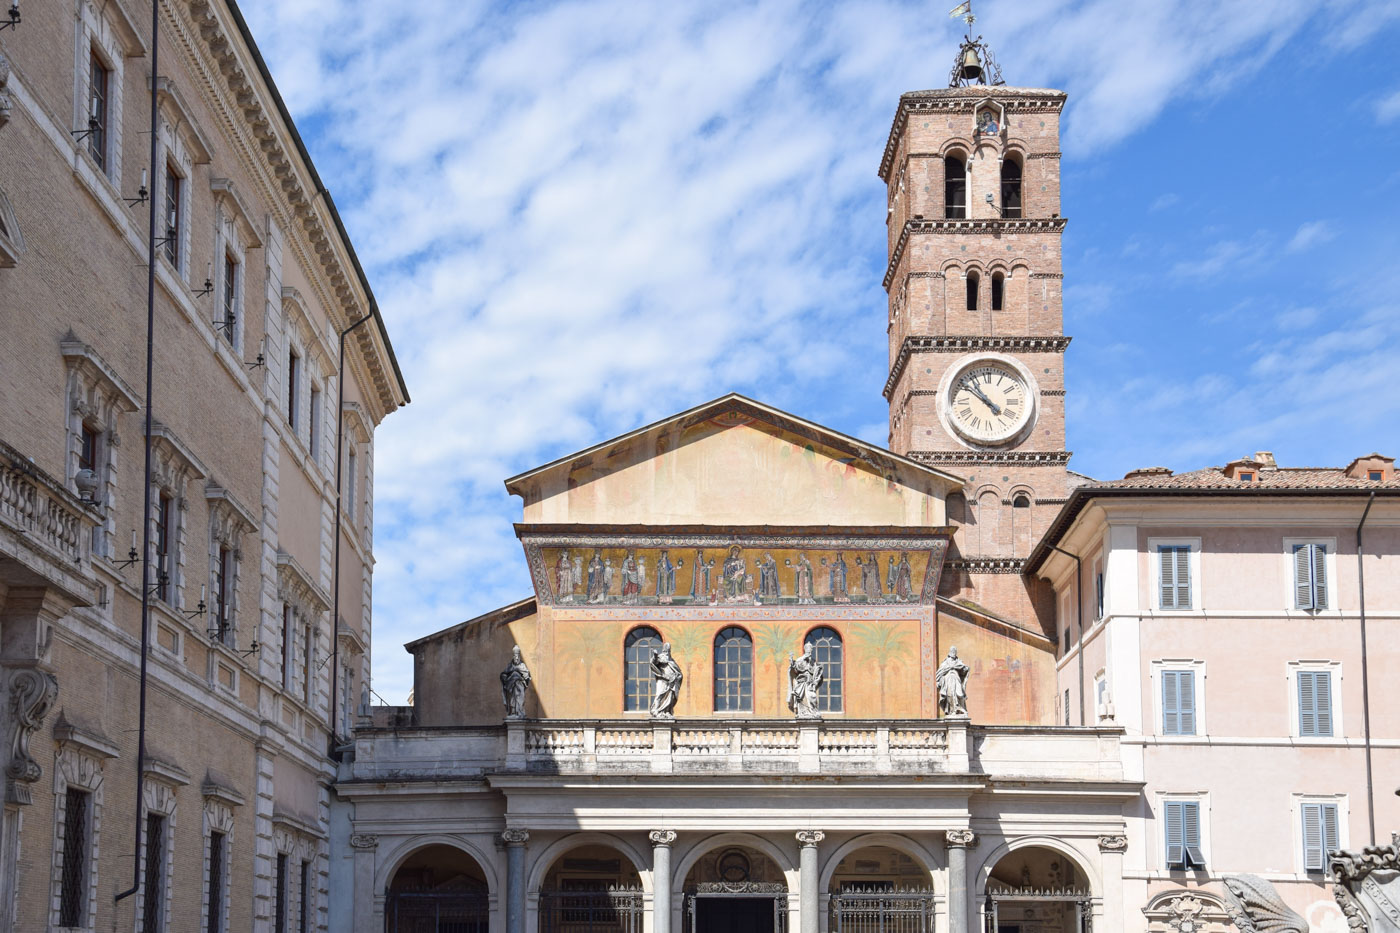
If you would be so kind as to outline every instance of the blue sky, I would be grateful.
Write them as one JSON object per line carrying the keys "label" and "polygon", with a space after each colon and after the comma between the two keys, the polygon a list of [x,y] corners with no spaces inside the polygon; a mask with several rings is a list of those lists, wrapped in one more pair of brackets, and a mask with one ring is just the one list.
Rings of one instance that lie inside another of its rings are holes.
{"label": "blue sky", "polygon": [[[943,86],[964,24],[945,15],[953,3],[484,2],[429,0],[408,4],[315,0],[242,0],[243,9],[369,272],[414,399],[377,433],[374,671],[376,692],[398,704],[412,686],[405,642],[526,595],[529,579],[510,525],[521,513],[503,478],[733,389],[878,444],[885,442],[885,192],[875,172],[900,92]],[[980,0],[978,24],[1012,85],[1066,89],[1063,182],[1069,441],[1075,470],[1106,479],[1145,464],[1188,470],[1268,448],[1283,465],[1342,464],[1373,449],[1400,454],[1400,270],[1395,206],[1400,200],[1400,0]]]}

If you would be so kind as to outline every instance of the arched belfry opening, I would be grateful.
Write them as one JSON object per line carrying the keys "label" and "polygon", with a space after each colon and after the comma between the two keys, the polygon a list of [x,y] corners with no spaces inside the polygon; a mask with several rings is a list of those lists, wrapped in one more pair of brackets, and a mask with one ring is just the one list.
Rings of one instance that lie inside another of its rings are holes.
{"label": "arched belfry opening", "polygon": [[436,844],[426,846],[412,853],[396,871],[386,893],[385,912],[385,933],[488,933],[489,917],[489,891],[485,873],[473,856],[450,845]]}

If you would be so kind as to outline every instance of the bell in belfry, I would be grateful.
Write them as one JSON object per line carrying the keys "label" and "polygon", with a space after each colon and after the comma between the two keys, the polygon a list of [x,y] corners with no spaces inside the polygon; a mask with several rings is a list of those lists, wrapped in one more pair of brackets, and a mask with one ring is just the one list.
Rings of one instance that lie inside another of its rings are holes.
{"label": "bell in belfry", "polygon": [[975,46],[965,45],[961,69],[964,80],[975,81],[981,78],[982,72],[982,65]]}

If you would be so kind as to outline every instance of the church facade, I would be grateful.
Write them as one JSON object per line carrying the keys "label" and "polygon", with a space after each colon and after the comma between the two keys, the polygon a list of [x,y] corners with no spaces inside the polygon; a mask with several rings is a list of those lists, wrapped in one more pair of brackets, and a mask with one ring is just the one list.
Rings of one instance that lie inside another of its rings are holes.
{"label": "church facade", "polygon": [[[1228,929],[1222,874],[1260,871],[1321,931],[1347,928],[1323,883],[1326,854],[1400,820],[1353,768],[1385,768],[1400,730],[1385,715],[1365,713],[1365,641],[1353,645],[1360,579],[1336,568],[1357,553],[1344,528],[1370,495],[1372,580],[1395,570],[1400,482],[1382,456],[1302,477],[1252,459],[1192,480],[1095,482],[1070,470],[1066,447],[1058,129],[1064,93],[969,81],[980,68],[956,72],[950,88],[902,96],[878,171],[888,188],[889,448],[879,448],[738,395],[728,395],[506,480],[523,507],[516,530],[533,588],[525,599],[414,641],[413,706],[362,708],[351,757],[337,775],[334,838],[332,928],[360,931],[920,931],[1059,933]],[[1228,686],[1258,639],[1286,646],[1293,625],[1307,642],[1268,653],[1269,673]],[[1383,609],[1370,622],[1393,635],[1400,593],[1375,582]],[[1284,768],[1270,793],[1252,800],[1242,774]],[[1232,732],[1208,734],[1197,699],[1210,665],[1212,719]],[[1322,688],[1345,710],[1347,729],[1323,721]],[[958,62],[987,60],[985,46],[967,41]],[[1231,594],[1232,573],[1266,581]],[[1221,512],[1216,485],[1237,497]]]}

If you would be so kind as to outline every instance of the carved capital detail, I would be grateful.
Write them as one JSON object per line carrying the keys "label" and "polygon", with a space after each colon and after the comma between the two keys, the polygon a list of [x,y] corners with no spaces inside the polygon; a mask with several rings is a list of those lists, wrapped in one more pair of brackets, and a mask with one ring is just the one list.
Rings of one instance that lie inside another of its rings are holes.
{"label": "carved capital detail", "polygon": [[825,832],[817,830],[800,831],[795,834],[797,841],[804,847],[816,847],[825,837]]}
{"label": "carved capital detail", "polygon": [[1126,851],[1128,847],[1126,836],[1118,834],[1109,834],[1099,836],[1097,840],[1100,850],[1104,852],[1116,852],[1121,853]]}
{"label": "carved capital detail", "polygon": [[974,848],[978,842],[978,836],[970,829],[953,829],[945,832],[945,845],[949,848]]}
{"label": "carved capital detail", "polygon": [[504,830],[501,834],[501,838],[507,846],[523,846],[529,841],[529,831],[522,829],[515,828]]}
{"label": "carved capital detail", "polygon": [[8,711],[13,730],[5,768],[5,802],[26,805],[32,803],[28,785],[41,778],[42,768],[29,752],[30,737],[40,726],[55,702],[58,691],[58,682],[52,674],[35,668],[19,668],[11,672],[8,687]]}
{"label": "carved capital detail", "polygon": [[649,832],[648,838],[654,847],[668,847],[674,843],[677,837],[677,832],[670,830],[657,830]]}
{"label": "carved capital detail", "polygon": [[374,834],[365,834],[357,833],[351,835],[349,841],[350,846],[355,849],[372,850],[376,849],[379,843],[379,836]]}

